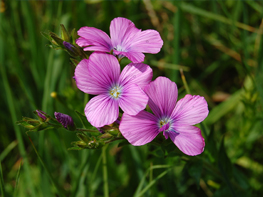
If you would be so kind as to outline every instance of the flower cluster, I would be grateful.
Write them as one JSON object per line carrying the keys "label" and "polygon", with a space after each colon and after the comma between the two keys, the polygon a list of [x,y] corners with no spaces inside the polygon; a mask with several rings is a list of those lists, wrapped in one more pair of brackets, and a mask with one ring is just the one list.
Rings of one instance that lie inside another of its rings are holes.
{"label": "flower cluster", "polygon": [[[184,153],[188,155],[197,155],[203,152],[205,144],[199,127],[192,126],[204,120],[208,114],[208,108],[207,103],[203,97],[197,96],[187,95],[177,102],[178,93],[176,84],[165,77],[158,77],[156,80],[152,81],[153,72],[149,65],[144,64],[144,53],[158,53],[163,45],[163,42],[158,32],[154,30],[148,30],[142,31],[135,27],[134,23],[127,19],[119,17],[112,20],[110,27],[110,37],[104,32],[98,29],[91,27],[82,27],[78,32],[79,38],[75,41],[79,47],[84,47],[84,51],[95,51],[86,59],[82,59],[75,69],[74,79],[78,88],[85,93],[95,95],[87,104],[84,111],[88,121],[95,127],[99,128],[113,123],[120,117],[119,106],[123,113],[119,127],[121,134],[133,145],[138,146],[146,144],[152,141],[160,132],[167,140],[168,136],[176,146]],[[123,57],[127,57],[132,62],[124,67],[121,72],[120,61]],[[148,104],[153,114],[144,110]]]}

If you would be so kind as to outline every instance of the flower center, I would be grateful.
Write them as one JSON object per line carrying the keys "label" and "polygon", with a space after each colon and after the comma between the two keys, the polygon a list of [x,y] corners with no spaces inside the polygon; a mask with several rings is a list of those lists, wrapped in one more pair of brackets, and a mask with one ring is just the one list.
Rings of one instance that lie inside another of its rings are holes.
{"label": "flower center", "polygon": [[171,122],[169,118],[164,118],[159,121],[159,126],[158,124],[159,128],[159,131],[168,131],[170,127]]}
{"label": "flower center", "polygon": [[116,99],[120,97],[121,93],[121,87],[120,87],[116,85],[117,86],[112,87],[109,92],[111,96],[112,97]]}
{"label": "flower center", "polygon": [[126,51],[124,50],[123,49],[120,45],[115,46],[117,47],[114,47],[115,50],[120,51]]}

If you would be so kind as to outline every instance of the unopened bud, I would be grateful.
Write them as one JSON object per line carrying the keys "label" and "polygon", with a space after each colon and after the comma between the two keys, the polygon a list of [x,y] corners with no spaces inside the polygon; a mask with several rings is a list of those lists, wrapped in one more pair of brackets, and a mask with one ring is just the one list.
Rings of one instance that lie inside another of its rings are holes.
{"label": "unopened bud", "polygon": [[80,55],[79,52],[78,48],[70,43],[65,41],[63,41],[63,44],[69,54],[73,57],[78,57]]}
{"label": "unopened bud", "polygon": [[46,115],[46,113],[40,110],[36,110],[37,114],[39,117],[40,118],[44,120],[46,120],[47,119],[45,115]]}
{"label": "unopened bud", "polygon": [[75,129],[75,125],[73,120],[72,117],[69,116],[69,115],[57,112],[54,113],[56,119],[58,119],[56,120],[64,126],[62,127],[66,127],[64,128],[74,131]]}

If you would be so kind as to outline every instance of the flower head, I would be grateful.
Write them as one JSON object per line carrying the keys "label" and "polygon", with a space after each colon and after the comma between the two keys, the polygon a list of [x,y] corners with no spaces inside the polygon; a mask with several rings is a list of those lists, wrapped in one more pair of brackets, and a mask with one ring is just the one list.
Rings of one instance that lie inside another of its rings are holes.
{"label": "flower head", "polygon": [[208,114],[208,106],[206,100],[200,96],[187,95],[176,103],[178,93],[176,84],[165,77],[159,77],[144,88],[144,92],[149,96],[149,100],[148,104],[154,114],[144,111],[141,112],[134,116],[124,113],[120,125],[120,131],[125,138],[133,145],[138,146],[151,142],[161,131],[166,139],[170,138],[177,147],[184,153],[191,156],[200,154],[203,152],[205,144],[199,128],[192,126],[204,120]]}
{"label": "flower head", "polygon": [[56,120],[64,126],[62,127],[69,128],[67,127],[73,128],[75,127],[73,119],[69,115],[58,112],[55,112],[54,114],[56,119],[58,119]]}
{"label": "flower head", "polygon": [[163,41],[160,36],[158,32],[154,30],[147,30],[141,31],[140,29],[136,28],[133,22],[125,18],[118,17],[112,20],[110,26],[110,34],[111,38],[104,32],[98,29],[91,27],[83,27],[79,29],[78,34],[81,37],[75,41],[81,47],[87,47],[83,50],[88,51],[109,52],[113,49],[114,54],[120,56],[125,56],[129,59],[134,63],[139,63],[144,61],[144,53],[150,53],[155,54],[159,52],[163,44]]}
{"label": "flower head", "polygon": [[75,69],[75,78],[78,89],[88,94],[99,95],[92,98],[87,104],[85,108],[85,114],[89,122],[96,127],[101,127],[112,123],[117,120],[119,113],[119,105],[126,114],[135,115],[146,107],[148,100],[148,96],[141,90],[151,81],[152,75],[152,69],[147,65],[142,63],[134,64],[136,63],[131,63],[126,66],[120,74],[120,66],[118,60],[113,55],[101,53],[92,53],[89,58],[81,61]]}

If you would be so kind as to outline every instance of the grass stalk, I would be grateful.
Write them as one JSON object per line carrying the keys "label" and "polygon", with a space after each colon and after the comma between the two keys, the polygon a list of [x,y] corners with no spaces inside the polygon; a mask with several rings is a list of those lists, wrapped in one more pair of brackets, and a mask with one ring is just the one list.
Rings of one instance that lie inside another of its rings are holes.
{"label": "grass stalk", "polygon": [[1,193],[2,195],[0,196],[5,197],[6,195],[6,191],[5,190],[3,177],[2,168],[1,161],[0,163],[0,183]]}

